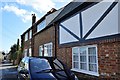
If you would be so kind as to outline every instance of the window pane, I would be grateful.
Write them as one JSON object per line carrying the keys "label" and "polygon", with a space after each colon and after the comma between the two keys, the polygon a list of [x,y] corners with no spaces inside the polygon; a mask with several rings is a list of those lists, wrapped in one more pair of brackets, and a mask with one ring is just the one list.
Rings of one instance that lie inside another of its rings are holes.
{"label": "window pane", "polygon": [[74,62],[73,65],[74,68],[79,69],[79,63],[78,62]]}
{"label": "window pane", "polygon": [[80,56],[80,62],[86,62],[86,56]]}
{"label": "window pane", "polygon": [[27,57],[27,49],[25,49],[24,52],[24,57]]}
{"label": "window pane", "polygon": [[83,55],[84,56],[85,55],[86,57],[86,48],[85,47],[81,47],[80,50],[80,56]]}
{"label": "window pane", "polygon": [[96,48],[95,47],[91,47],[89,48],[88,49],[88,54],[91,55],[96,55]]}
{"label": "window pane", "polygon": [[25,36],[25,41],[29,40],[28,39],[28,33],[26,33]]}
{"label": "window pane", "polygon": [[29,37],[31,40],[32,36],[32,30],[30,30]]}
{"label": "window pane", "polygon": [[39,56],[43,56],[43,46],[39,46]]}
{"label": "window pane", "polygon": [[32,50],[33,49],[29,48],[29,56],[32,56]]}
{"label": "window pane", "polygon": [[89,56],[89,62],[92,63],[96,63],[96,56]]}
{"label": "window pane", "polygon": [[73,48],[73,54],[74,54],[78,53],[78,48]]}
{"label": "window pane", "polygon": [[95,64],[89,64],[89,71],[92,71],[97,72],[97,65]]}
{"label": "window pane", "polygon": [[87,70],[87,64],[85,63],[80,63],[80,69]]}
{"label": "window pane", "polygon": [[45,25],[45,20],[41,22],[37,27],[37,32],[38,32],[45,28],[46,24]]}
{"label": "window pane", "polygon": [[78,55],[73,55],[73,61],[78,61]]}
{"label": "window pane", "polygon": [[48,43],[44,45],[44,56],[52,56],[52,43]]}

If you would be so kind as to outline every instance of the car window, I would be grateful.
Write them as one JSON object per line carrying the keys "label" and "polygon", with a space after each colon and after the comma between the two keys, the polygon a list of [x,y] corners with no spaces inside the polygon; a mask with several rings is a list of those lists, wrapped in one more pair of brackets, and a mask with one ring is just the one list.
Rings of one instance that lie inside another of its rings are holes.
{"label": "car window", "polygon": [[55,69],[62,69],[63,70],[64,69],[64,65],[57,59],[56,58],[53,62],[53,63],[55,67]]}
{"label": "car window", "polygon": [[25,65],[25,64],[22,60],[20,63],[20,67],[24,67]]}
{"label": "car window", "polygon": [[37,58],[35,59],[31,59],[30,62],[30,68],[31,72],[36,72],[41,71],[47,69],[51,69],[50,65],[48,61],[49,60]]}
{"label": "car window", "polygon": [[19,66],[20,66],[22,70],[27,69],[28,69],[28,59],[30,59],[26,57],[22,59]]}
{"label": "car window", "polygon": [[26,57],[25,59],[25,63],[28,63],[29,59],[29,57]]}
{"label": "car window", "polygon": [[23,58],[21,62],[25,62],[25,58]]}

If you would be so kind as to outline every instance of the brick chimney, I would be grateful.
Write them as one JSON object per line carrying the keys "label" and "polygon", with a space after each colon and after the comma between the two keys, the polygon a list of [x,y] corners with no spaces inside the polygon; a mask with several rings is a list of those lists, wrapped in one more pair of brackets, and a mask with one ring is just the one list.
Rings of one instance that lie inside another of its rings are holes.
{"label": "brick chimney", "polygon": [[35,14],[32,14],[32,25],[36,22],[36,18]]}

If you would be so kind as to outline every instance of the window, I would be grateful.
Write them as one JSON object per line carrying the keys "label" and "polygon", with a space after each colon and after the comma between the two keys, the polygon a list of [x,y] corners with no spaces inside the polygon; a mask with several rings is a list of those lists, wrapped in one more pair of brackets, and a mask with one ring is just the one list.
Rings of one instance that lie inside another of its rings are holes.
{"label": "window", "polygon": [[43,20],[37,27],[37,32],[38,32],[45,28],[46,24],[45,25],[45,20]]}
{"label": "window", "polygon": [[29,56],[32,56],[32,50],[33,49],[29,48]]}
{"label": "window", "polygon": [[43,56],[43,46],[39,46],[39,56]]}
{"label": "window", "polygon": [[30,30],[29,35],[30,40],[32,37],[32,30]]}
{"label": "window", "polygon": [[46,43],[48,44],[44,44],[44,56],[52,56],[52,43]]}
{"label": "window", "polygon": [[25,41],[29,40],[28,39],[28,33],[26,33],[25,36]]}
{"label": "window", "polygon": [[27,49],[25,49],[24,52],[24,57],[27,57]]}
{"label": "window", "polygon": [[97,51],[97,46],[96,45],[92,45],[90,46],[89,44],[89,46],[75,47],[72,48],[72,66],[73,70],[88,74],[94,75],[98,76],[98,66]]}

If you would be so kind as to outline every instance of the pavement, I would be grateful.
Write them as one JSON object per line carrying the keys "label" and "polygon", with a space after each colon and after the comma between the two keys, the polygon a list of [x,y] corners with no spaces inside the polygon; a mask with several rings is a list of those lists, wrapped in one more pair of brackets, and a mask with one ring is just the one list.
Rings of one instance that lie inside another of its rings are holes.
{"label": "pavement", "polygon": [[6,62],[7,63],[0,64],[0,80],[18,80],[17,77],[17,67],[12,65],[12,63]]}

